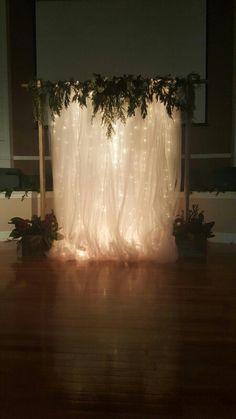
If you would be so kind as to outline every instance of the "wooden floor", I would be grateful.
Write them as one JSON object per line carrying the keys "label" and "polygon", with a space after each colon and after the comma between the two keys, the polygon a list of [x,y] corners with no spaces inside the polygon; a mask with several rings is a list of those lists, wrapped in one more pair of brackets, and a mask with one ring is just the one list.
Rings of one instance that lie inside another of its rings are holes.
{"label": "wooden floor", "polygon": [[192,419],[213,418],[236,418],[236,248],[229,245],[211,247],[207,263],[179,263],[162,266],[150,263],[124,265],[111,263],[92,264],[78,267],[74,262],[61,263],[44,260],[17,260],[14,243],[0,243],[1,262],[0,267],[0,419],[7,419],[128,418],[183,418]]}

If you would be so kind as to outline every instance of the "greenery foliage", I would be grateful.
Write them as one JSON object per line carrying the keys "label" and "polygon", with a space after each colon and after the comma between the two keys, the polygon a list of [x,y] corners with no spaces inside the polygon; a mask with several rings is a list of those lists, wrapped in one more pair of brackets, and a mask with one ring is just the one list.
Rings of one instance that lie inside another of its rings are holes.
{"label": "greenery foliage", "polygon": [[101,113],[102,123],[106,129],[107,136],[110,138],[114,130],[114,123],[119,120],[125,123],[126,119],[134,115],[139,108],[143,118],[145,118],[148,112],[148,105],[154,100],[159,101],[164,104],[169,115],[171,117],[174,108],[180,109],[186,113],[191,119],[194,109],[194,104],[195,86],[201,84],[200,75],[192,73],[185,78],[174,78],[170,76],[162,77],[157,76],[151,79],[139,76],[127,75],[119,77],[115,76],[110,78],[95,74],[94,79],[81,82],[72,80],[53,82],[40,80],[40,84],[37,80],[30,81],[28,85],[28,89],[32,96],[34,119],[44,124],[47,107],[49,107],[53,119],[56,115],[60,115],[62,109],[68,107],[71,102],[77,102],[82,107],[86,107],[88,98],[90,98],[93,106],[93,118],[97,113]]}
{"label": "greenery foliage", "polygon": [[15,227],[10,234],[9,238],[10,237],[14,239],[18,239],[21,241],[23,237],[28,236],[41,236],[43,241],[45,251],[51,248],[53,241],[62,238],[58,230],[59,230],[58,223],[56,217],[52,211],[50,214],[46,214],[45,219],[41,221],[41,218],[36,215],[33,215],[31,220],[23,219],[19,217],[15,217],[10,220],[9,224],[13,224]]}
{"label": "greenery foliage", "polygon": [[173,234],[178,242],[188,240],[188,239],[193,240],[206,240],[207,238],[214,237],[214,234],[212,233],[212,229],[215,223],[213,221],[205,223],[204,215],[204,211],[200,211],[198,205],[193,205],[191,210],[189,209],[186,219],[185,219],[183,210],[181,214],[177,216],[174,222]]}

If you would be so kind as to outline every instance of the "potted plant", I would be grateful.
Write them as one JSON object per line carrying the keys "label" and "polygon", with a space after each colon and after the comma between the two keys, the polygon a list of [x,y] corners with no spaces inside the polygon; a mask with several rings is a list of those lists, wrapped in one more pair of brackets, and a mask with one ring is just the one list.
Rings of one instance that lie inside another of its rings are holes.
{"label": "potted plant", "polygon": [[214,236],[212,229],[214,225],[214,221],[206,223],[204,217],[204,211],[200,211],[198,205],[193,205],[191,210],[190,208],[185,219],[184,212],[177,216],[174,222],[173,234],[175,237],[176,244],[178,249],[178,253],[180,258],[199,258],[206,259],[207,243],[207,239]]}
{"label": "potted plant", "polygon": [[40,220],[42,219],[36,215],[32,216],[31,220],[23,219],[19,217],[15,217],[10,220],[8,224],[12,224],[15,226],[11,233],[9,237],[18,241],[18,246],[20,246],[22,251],[22,256],[42,256],[51,248],[53,241],[62,238],[62,237],[58,231],[59,229],[57,220],[55,215],[52,210],[52,212],[46,215],[44,220]]}

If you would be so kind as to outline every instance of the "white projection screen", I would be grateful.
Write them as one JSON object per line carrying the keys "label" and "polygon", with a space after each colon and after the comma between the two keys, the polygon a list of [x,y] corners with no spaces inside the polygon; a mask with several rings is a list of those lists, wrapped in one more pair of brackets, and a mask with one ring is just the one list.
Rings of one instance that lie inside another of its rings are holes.
{"label": "white projection screen", "polygon": [[[197,72],[204,80],[206,76],[206,0],[76,0],[52,1],[36,0],[36,7],[37,76],[46,80],[63,80],[73,78],[79,80],[89,79],[96,73],[109,76],[127,74],[141,75],[150,77],[158,75],[164,75],[185,76],[192,72]],[[197,90],[195,123],[205,123],[205,86]]]}

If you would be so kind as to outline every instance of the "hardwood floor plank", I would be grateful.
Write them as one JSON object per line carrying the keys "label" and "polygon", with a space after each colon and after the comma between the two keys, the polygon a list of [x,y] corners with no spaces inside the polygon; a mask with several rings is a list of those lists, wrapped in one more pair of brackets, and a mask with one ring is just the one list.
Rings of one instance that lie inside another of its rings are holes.
{"label": "hardwood floor plank", "polygon": [[94,263],[80,266],[73,262],[62,263],[45,259],[31,260],[18,260],[14,243],[0,243],[1,264],[0,269],[0,419],[27,419],[48,418],[52,419],[97,418],[174,418],[224,418],[236,418],[236,273],[236,247],[211,245],[207,263],[190,262],[162,265],[151,263]]}

